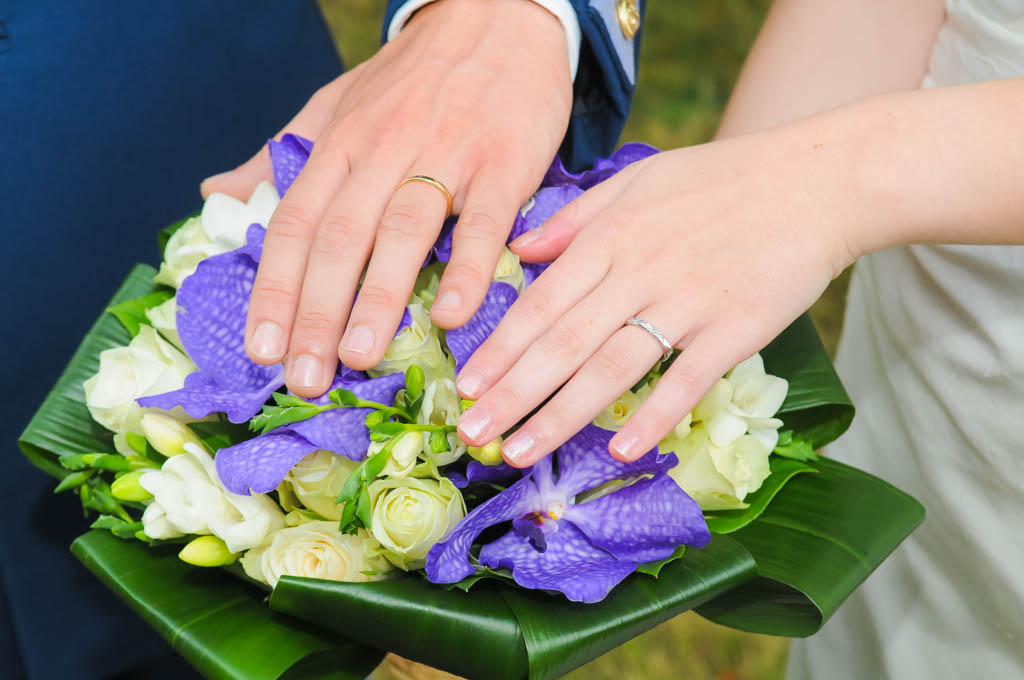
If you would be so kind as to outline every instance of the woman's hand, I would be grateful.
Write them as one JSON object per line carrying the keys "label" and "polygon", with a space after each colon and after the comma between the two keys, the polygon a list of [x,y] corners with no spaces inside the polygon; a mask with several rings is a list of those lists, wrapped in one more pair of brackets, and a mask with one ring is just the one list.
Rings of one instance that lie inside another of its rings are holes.
{"label": "woman's hand", "polygon": [[[248,314],[245,349],[255,362],[269,364],[286,360],[286,383],[295,393],[311,398],[328,389],[339,358],[354,369],[366,369],[379,362],[400,322],[418,270],[435,241],[446,216],[447,202],[441,190],[423,183],[398,184],[411,175],[428,175],[442,182],[454,196],[454,213],[461,215],[454,232],[453,252],[431,313],[436,324],[449,329],[468,321],[482,300],[517,211],[539,183],[567,128],[572,92],[564,31],[558,19],[530,0],[441,0],[426,7],[371,59],[319,90],[285,130],[315,139],[314,152],[271,218]],[[259,180],[271,177],[267,148],[233,172],[211,178],[202,185],[203,194],[221,190],[244,199]],[[354,292],[363,278],[357,302]]]}
{"label": "woman's hand", "polygon": [[825,124],[804,123],[753,135],[659,154],[634,164],[584,194],[535,231],[525,234],[511,246],[525,261],[547,261],[565,252],[527,289],[461,371],[457,384],[464,397],[478,400],[459,420],[460,436],[471,445],[481,445],[504,433],[554,393],[551,399],[503,443],[506,461],[520,467],[530,465],[565,441],[647,373],[664,349],[647,331],[625,323],[634,315],[651,323],[682,351],[646,402],[610,443],[612,455],[623,460],[635,459],[651,449],[728,369],[759,350],[817,299],[828,283],[855,259],[846,234],[859,217],[847,179],[848,166],[858,155]]}

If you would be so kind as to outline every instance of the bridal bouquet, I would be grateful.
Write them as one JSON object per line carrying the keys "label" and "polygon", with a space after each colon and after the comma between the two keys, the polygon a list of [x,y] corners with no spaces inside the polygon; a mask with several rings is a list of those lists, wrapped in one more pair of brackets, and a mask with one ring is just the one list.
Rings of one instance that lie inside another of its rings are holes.
{"label": "bridal bouquet", "polygon": [[[270,607],[371,645],[476,677],[554,677],[677,612],[694,607],[726,625],[790,635],[811,633],[922,518],[915,501],[866,474],[817,457],[814,450],[839,435],[852,419],[852,407],[805,317],[767,348],[729,371],[656,449],[633,463],[620,463],[608,454],[608,440],[650,393],[667,364],[655,369],[555,452],[525,471],[509,467],[500,458],[501,437],[479,449],[460,442],[455,425],[468,404],[455,392],[454,375],[543,268],[504,250],[483,305],[466,325],[446,332],[430,323],[430,308],[451,250],[451,219],[421,270],[400,326],[379,365],[364,373],[340,366],[329,391],[318,399],[302,399],[284,390],[283,366],[257,366],[243,351],[246,311],[269,217],[310,153],[312,142],[289,134],[270,144],[275,182],[258,185],[247,203],[214,193],[199,214],[165,230],[160,271],[136,270],[81,347],[68,370],[22,437],[22,448],[39,466],[61,478],[56,491],[77,493],[95,531],[76,542],[74,552],[166,635],[205,673],[223,677],[239,673],[266,651],[232,651],[213,637],[182,636],[186,617],[168,588],[195,566],[237,578],[210,588],[191,616],[253,582],[273,591]],[[536,194],[517,216],[510,240],[539,225],[580,193],[656,150],[629,143],[584,173],[569,173],[556,159]],[[250,631],[255,617],[284,645],[287,668],[264,662],[260,673],[271,678],[312,663],[309,656],[344,649],[355,676],[366,671],[349,648],[247,610]],[[153,570],[152,582],[127,569],[126,563]]]}

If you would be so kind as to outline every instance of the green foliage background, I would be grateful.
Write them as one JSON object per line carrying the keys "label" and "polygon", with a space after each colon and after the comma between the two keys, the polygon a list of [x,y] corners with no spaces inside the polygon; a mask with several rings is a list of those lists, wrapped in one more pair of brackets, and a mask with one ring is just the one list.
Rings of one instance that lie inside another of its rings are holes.
{"label": "green foliage background", "polygon": [[[713,135],[745,56],[760,26],[771,0],[675,0],[650,0],[646,17],[638,83],[632,113],[622,139],[644,141],[664,149],[707,142]],[[687,678],[691,680],[769,680],[783,677],[788,644],[786,640],[747,634],[717,626],[689,612],[668,622],[568,675],[573,680],[609,680],[623,678]],[[380,0],[319,0],[345,62],[352,67],[372,55],[378,46],[384,3]],[[834,351],[841,326],[847,274],[836,280],[810,312],[829,350]]]}

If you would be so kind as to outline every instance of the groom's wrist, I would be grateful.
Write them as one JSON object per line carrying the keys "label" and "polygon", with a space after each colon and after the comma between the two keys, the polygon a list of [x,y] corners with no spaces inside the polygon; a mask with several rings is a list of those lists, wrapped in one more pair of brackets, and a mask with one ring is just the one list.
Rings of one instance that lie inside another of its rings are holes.
{"label": "groom's wrist", "polygon": [[[574,80],[577,71],[582,38],[578,20],[569,0],[515,0],[518,2],[529,3],[543,8],[559,22],[565,35],[570,76]],[[457,0],[408,0],[396,11],[387,27],[386,38],[389,42],[395,38],[419,10],[428,6],[437,4],[454,5]],[[474,0],[469,6],[475,9],[480,7],[479,0]]]}

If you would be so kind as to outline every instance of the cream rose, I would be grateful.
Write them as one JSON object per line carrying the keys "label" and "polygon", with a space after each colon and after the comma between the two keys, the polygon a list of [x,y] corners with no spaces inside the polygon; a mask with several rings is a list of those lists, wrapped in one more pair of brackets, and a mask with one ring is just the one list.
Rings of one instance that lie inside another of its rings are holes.
{"label": "cream rose", "polygon": [[233,250],[245,244],[247,228],[254,222],[266,226],[278,202],[276,190],[270,182],[261,182],[246,203],[225,194],[213,193],[205,202],[200,216],[190,219],[171,236],[165,248],[163,261],[155,278],[156,282],[178,288],[186,278],[194,272],[199,262],[208,257]]}
{"label": "cream rose", "polygon": [[521,294],[525,287],[525,283],[523,271],[519,257],[512,253],[507,247],[503,249],[493,274],[492,280],[498,282],[503,282],[512,285]]}
{"label": "cream rose", "polygon": [[184,349],[176,329],[176,318],[177,308],[176,295],[161,304],[146,310],[145,314],[151,325],[166,339],[171,342],[174,346],[180,350]]}
{"label": "cream rose", "polygon": [[188,442],[182,454],[169,458],[158,471],[146,472],[139,480],[141,487],[155,497],[143,516],[144,532],[154,538],[165,537],[169,529],[182,534],[212,534],[223,540],[232,554],[258,546],[269,533],[284,526],[284,516],[275,502],[262,493],[244,496],[228,492],[219,481],[213,459],[203,447]]}
{"label": "cream rose", "polygon": [[366,534],[361,531],[353,536],[339,533],[336,522],[314,521],[273,531],[261,544],[244,555],[240,562],[249,577],[275,588],[281,576],[288,575],[348,582],[363,582],[382,579],[393,568],[385,559],[369,556]]}
{"label": "cream rose", "polygon": [[[184,384],[185,377],[197,368],[185,355],[164,339],[151,326],[143,325],[127,347],[109,349],[100,353],[100,368],[98,373],[84,382],[87,407],[94,420],[115,433],[131,432],[141,434],[141,419],[146,410],[136,403],[136,399],[180,389]],[[180,408],[176,408],[169,414],[182,421],[190,420]]]}
{"label": "cream rose", "polygon": [[747,495],[759,489],[770,473],[769,458],[770,453],[759,440],[751,435],[742,435],[727,446],[717,446],[711,439],[703,425],[696,425],[675,449],[680,463],[668,473],[684,491],[689,495],[706,511],[740,509],[748,506],[743,501]]}
{"label": "cream rose", "polygon": [[340,520],[342,508],[335,501],[349,475],[359,464],[345,457],[321,449],[306,455],[285,476],[283,483],[289,485],[295,496],[302,505],[328,520]]}
{"label": "cream rose", "polygon": [[412,364],[420,365],[428,380],[448,376],[454,377],[454,366],[445,354],[440,343],[439,329],[431,323],[428,310],[421,304],[414,303],[407,306],[412,322],[400,331],[390,343],[381,361],[369,371],[370,375],[376,377],[404,371]]}
{"label": "cream rose", "polygon": [[431,546],[444,538],[466,514],[465,503],[458,489],[447,478],[380,478],[368,486],[372,511],[371,533],[380,545],[382,553],[393,565],[405,570],[417,569],[424,566],[427,553]]}

